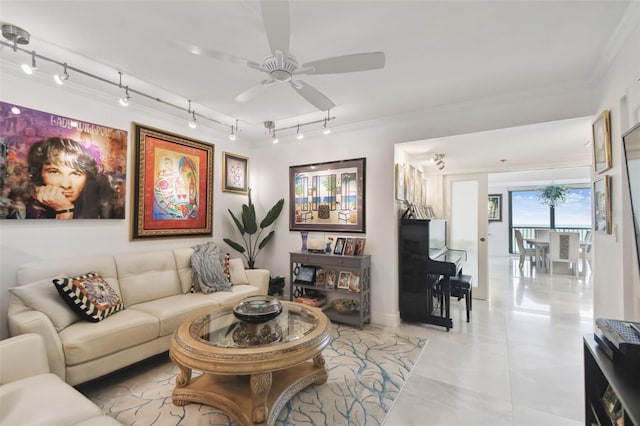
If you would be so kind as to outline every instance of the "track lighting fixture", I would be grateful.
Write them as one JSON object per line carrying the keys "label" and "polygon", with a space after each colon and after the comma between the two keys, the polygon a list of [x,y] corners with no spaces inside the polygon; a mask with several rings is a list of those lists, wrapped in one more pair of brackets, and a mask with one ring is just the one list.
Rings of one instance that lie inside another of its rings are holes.
{"label": "track lighting fixture", "polygon": [[[58,85],[63,85],[65,81],[69,79],[69,70],[84,76],[112,86],[116,86],[125,90],[125,97],[118,100],[125,106],[131,99],[130,92],[139,97],[154,101],[181,111],[185,111],[184,107],[178,105],[164,100],[158,96],[133,89],[128,86],[122,86],[122,73],[120,73],[120,81],[114,81],[73,66],[69,65],[65,62],[42,55],[19,46],[29,44],[30,34],[26,30],[10,24],[1,24],[2,37],[7,41],[0,40],[0,47],[9,47],[15,52],[21,52],[31,55],[31,65],[25,64],[21,65],[22,70],[27,74],[31,74],[37,69],[36,60],[48,62],[63,67],[63,73],[54,75],[53,78]],[[229,125],[221,122],[215,119],[198,114],[199,118],[228,128]],[[195,111],[191,111],[190,104],[188,112],[191,118],[190,125],[194,128],[196,124],[195,115]],[[237,120],[233,134],[237,134],[239,130]]]}
{"label": "track lighting fixture", "polygon": [[195,113],[195,111],[192,111],[192,118],[190,122],[189,123],[189,127],[192,127],[190,128],[195,129],[197,126],[196,118]]}
{"label": "track lighting fixture", "polygon": [[328,123],[328,119],[326,118],[325,117],[323,129],[323,134],[325,135],[329,135],[331,133],[331,129],[327,127]]}
{"label": "track lighting fixture", "polygon": [[28,75],[32,75],[34,71],[38,68],[36,64],[36,53],[34,50],[32,53],[32,58],[31,65],[24,63],[21,65],[21,69]]}
{"label": "track lighting fixture", "polygon": [[63,85],[66,80],[68,80],[69,76],[67,69],[68,68],[67,63],[64,63],[63,75],[57,74],[53,77],[57,84],[62,85]]}
{"label": "track lighting fixture", "polygon": [[21,110],[16,106],[12,106],[10,110],[12,114],[17,115],[21,114]]}
{"label": "track lighting fixture", "polygon": [[444,160],[445,154],[435,154],[433,160],[433,161],[437,168],[441,171],[445,168],[445,165]]}
{"label": "track lighting fixture", "polygon": [[272,132],[272,143],[277,144],[279,141],[279,139],[277,138],[275,129],[273,129]]}
{"label": "track lighting fixture", "polygon": [[298,140],[302,140],[304,138],[304,134],[300,132],[300,125],[298,124],[297,128],[296,137]]}
{"label": "track lighting fixture", "polygon": [[238,120],[236,120],[235,129],[233,125],[231,127],[231,132],[229,136],[229,138],[231,141],[235,141],[237,137],[238,125]]}
{"label": "track lighting fixture", "polygon": [[131,99],[129,92],[128,86],[126,86],[125,89],[125,95],[124,97],[119,99],[119,102],[123,107],[127,107],[129,104],[129,102]]}

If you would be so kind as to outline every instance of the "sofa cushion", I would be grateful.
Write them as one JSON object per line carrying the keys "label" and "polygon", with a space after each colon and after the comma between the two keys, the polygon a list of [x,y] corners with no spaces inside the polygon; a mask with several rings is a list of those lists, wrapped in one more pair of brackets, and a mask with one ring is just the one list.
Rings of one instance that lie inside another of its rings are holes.
{"label": "sofa cushion", "polygon": [[75,323],[66,328],[59,333],[65,355],[67,366],[72,366],[103,357],[110,354],[153,340],[159,336],[159,320],[151,315],[131,309],[126,309],[115,314],[98,323],[93,323],[81,321]]}
{"label": "sofa cushion", "polygon": [[176,267],[180,282],[182,293],[185,294],[190,292],[192,288],[191,265],[191,257],[193,253],[193,249],[190,247],[185,248],[173,249],[174,259],[175,257]]}
{"label": "sofa cushion", "polygon": [[229,291],[231,287],[228,276],[225,271],[225,254],[212,242],[208,242],[193,247],[194,251],[191,258],[192,276],[192,281],[195,291],[200,291],[204,293],[211,293],[219,291]]}
{"label": "sofa cushion", "polygon": [[249,284],[249,281],[247,277],[242,259],[238,258],[229,260],[229,270],[230,280],[232,285],[236,285]]}
{"label": "sofa cushion", "polygon": [[54,374],[48,373],[33,376],[3,385],[0,389],[0,425],[28,425],[32,426],[39,425],[43,426],[56,425],[72,425],[96,416],[100,416],[103,414],[99,407],[88,399],[78,391],[64,382],[61,378]]}
{"label": "sofa cushion", "polygon": [[120,280],[123,301],[127,307],[137,304],[182,293],[181,286],[173,251],[166,250],[164,251],[153,251],[115,256],[119,282]]}
{"label": "sofa cushion", "polygon": [[62,299],[83,319],[93,322],[98,322],[103,320],[114,313],[124,309],[124,306],[119,296],[113,288],[98,274],[94,272],[91,272],[86,274],[67,278],[54,279],[53,282]]}
{"label": "sofa cushion", "polygon": [[81,319],[67,304],[60,296],[53,283],[54,279],[66,278],[65,273],[48,279],[41,280],[9,289],[14,295],[21,299],[25,305],[34,310],[42,312],[49,318],[58,332],[75,322]]}

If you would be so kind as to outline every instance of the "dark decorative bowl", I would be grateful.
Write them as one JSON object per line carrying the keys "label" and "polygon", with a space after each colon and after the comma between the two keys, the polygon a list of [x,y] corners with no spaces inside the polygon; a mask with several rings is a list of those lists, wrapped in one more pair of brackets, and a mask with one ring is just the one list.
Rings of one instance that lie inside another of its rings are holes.
{"label": "dark decorative bowl", "polygon": [[270,320],[278,316],[282,311],[282,306],[280,302],[277,298],[270,296],[252,296],[244,299],[236,305],[234,306],[233,311],[235,317],[242,321],[259,324]]}

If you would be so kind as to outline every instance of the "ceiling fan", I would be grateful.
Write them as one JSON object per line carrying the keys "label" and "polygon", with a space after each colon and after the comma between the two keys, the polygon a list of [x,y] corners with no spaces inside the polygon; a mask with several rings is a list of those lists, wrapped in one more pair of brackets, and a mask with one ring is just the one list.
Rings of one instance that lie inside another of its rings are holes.
{"label": "ceiling fan", "polygon": [[261,0],[262,16],[267,37],[272,55],[260,63],[214,50],[177,41],[171,41],[174,45],[188,49],[192,54],[208,56],[215,59],[233,63],[239,63],[269,75],[266,79],[257,85],[251,87],[235,97],[236,102],[247,102],[256,96],[263,88],[276,82],[287,83],[300,95],[306,100],[320,110],[326,111],[336,106],[331,100],[312,86],[297,77],[301,75],[346,73],[379,69],[385,66],[385,54],[381,52],[360,53],[334,57],[308,62],[300,65],[289,51],[290,39],[290,14],[288,1]]}

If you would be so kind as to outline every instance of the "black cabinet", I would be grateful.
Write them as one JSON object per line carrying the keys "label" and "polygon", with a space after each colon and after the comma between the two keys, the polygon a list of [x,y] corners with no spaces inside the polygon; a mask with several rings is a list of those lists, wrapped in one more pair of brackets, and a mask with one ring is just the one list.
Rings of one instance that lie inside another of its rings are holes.
{"label": "black cabinet", "polygon": [[584,345],[584,371],[585,393],[585,425],[590,426],[594,425],[607,426],[611,425],[640,426],[640,373],[637,366],[614,363],[598,346],[591,334],[583,337]]}
{"label": "black cabinet", "polygon": [[[320,308],[333,321],[356,326],[361,328],[365,323],[369,323],[371,319],[370,306],[370,275],[371,263],[369,255],[357,256],[342,256],[329,254],[290,252],[290,300],[295,300],[296,296],[313,295],[320,295],[326,297],[326,304]],[[306,283],[296,282],[296,272],[303,266],[310,266],[316,269],[316,275],[317,279],[312,282]],[[338,299],[348,299],[357,302],[358,309],[350,313],[340,313],[333,307],[332,302]],[[352,279],[357,277],[357,285],[351,287],[351,290],[347,288],[337,288],[341,272],[345,277],[348,273]],[[327,278],[331,273],[334,277],[333,286],[327,286]],[[323,279],[319,279],[319,270],[324,275]]]}

